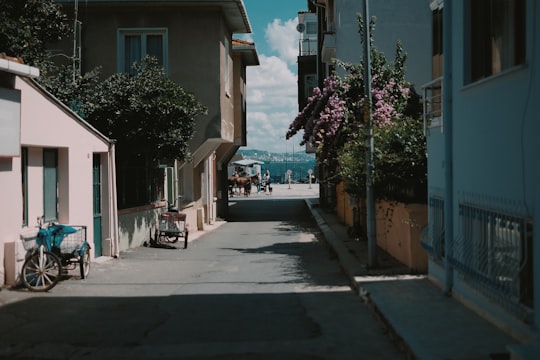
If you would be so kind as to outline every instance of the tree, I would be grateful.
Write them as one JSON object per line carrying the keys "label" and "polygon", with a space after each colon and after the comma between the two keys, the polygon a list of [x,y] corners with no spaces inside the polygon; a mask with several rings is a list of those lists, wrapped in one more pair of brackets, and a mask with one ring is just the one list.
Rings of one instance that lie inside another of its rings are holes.
{"label": "tree", "polygon": [[59,100],[74,111],[84,119],[87,114],[83,113],[83,105],[94,99],[98,96],[97,92],[101,82],[101,70],[99,67],[81,75],[73,76],[73,68],[69,65],[57,65],[53,63],[45,62],[40,69],[40,77],[36,80]]}
{"label": "tree", "polygon": [[196,117],[206,112],[206,107],[197,100],[194,95],[187,92],[180,86],[166,76],[163,67],[159,66],[156,59],[151,57],[147,57],[141,62],[134,65],[137,75],[132,76],[126,73],[112,75],[97,86],[91,97],[86,97],[81,105],[80,111],[87,120],[106,135],[117,140],[119,152],[133,156],[145,154],[154,162],[166,159],[175,159],[183,161],[190,157],[189,142],[194,133],[194,122]]}
{"label": "tree", "polygon": [[46,44],[51,42],[58,41],[69,33],[69,27],[66,21],[67,17],[62,12],[61,6],[52,0],[0,0],[0,50],[6,52],[8,55],[23,58],[26,63],[36,66],[44,62],[49,56],[47,52]]}
{"label": "tree", "polygon": [[[374,129],[375,190],[379,198],[384,198],[403,201],[423,201],[427,180],[425,139],[422,132],[421,107],[420,98],[405,78],[406,68],[406,55],[399,41],[396,45],[396,50],[393,62],[388,62],[384,54],[375,47],[371,37],[371,99]],[[304,129],[302,143],[312,142],[317,148],[317,161],[327,167],[327,181],[336,182],[342,180],[350,194],[363,196],[365,191],[365,135],[363,119],[366,99],[364,93],[364,63],[349,64],[337,60],[336,64],[346,70],[347,74],[342,80],[334,73],[325,80],[323,90],[316,88],[304,108],[291,124],[287,133],[287,139]],[[359,17],[360,34],[363,32],[363,20]],[[374,18],[369,25],[374,28]]]}
{"label": "tree", "polygon": [[157,164],[175,159],[182,161],[190,159],[189,142],[194,133],[194,122],[196,117],[206,112],[206,108],[192,95],[166,76],[163,68],[159,66],[155,58],[147,57],[140,63],[134,64],[136,75],[122,74],[114,74],[102,82],[99,68],[80,76],[73,78],[70,66],[44,66],[39,81],[54,95],[105,135],[117,141],[116,153],[117,157],[118,203],[120,208],[143,205],[162,197],[163,172],[158,170]]}
{"label": "tree", "polygon": [[[116,74],[101,82],[99,67],[84,74],[74,74],[71,66],[57,65],[51,61],[51,56],[46,44],[54,43],[69,34],[69,27],[60,5],[51,0],[0,0],[0,51],[5,51],[11,56],[22,57],[26,63],[40,68],[41,74],[38,80],[53,95],[110,138],[117,140],[117,161],[124,169],[118,172],[120,200],[120,206],[139,205],[155,200],[161,184],[155,165],[162,160],[186,160],[190,158],[189,141],[194,133],[194,122],[196,117],[206,112],[206,108],[193,96],[165,76],[164,68],[158,66],[156,59],[148,58],[135,65],[136,75]],[[135,182],[136,190],[132,192],[130,185]]]}

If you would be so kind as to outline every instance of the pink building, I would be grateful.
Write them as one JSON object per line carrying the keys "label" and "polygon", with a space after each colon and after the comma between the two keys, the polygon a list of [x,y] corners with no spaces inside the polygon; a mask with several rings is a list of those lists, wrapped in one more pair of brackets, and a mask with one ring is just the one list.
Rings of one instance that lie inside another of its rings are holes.
{"label": "pink building", "polygon": [[118,256],[118,226],[116,200],[115,161],[114,142],[103,135],[56,99],[32,79],[39,77],[39,70],[23,64],[12,58],[0,58],[0,205],[0,285],[14,285],[18,280],[19,271],[25,256],[21,240],[21,234],[36,226],[38,217],[44,216],[45,221],[87,226],[87,239],[92,247],[91,256],[95,257],[103,255]]}

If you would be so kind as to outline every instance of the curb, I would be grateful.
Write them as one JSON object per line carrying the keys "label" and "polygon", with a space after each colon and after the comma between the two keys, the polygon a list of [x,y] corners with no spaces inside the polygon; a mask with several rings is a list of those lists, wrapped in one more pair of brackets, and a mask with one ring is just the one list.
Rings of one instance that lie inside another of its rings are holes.
{"label": "curb", "polygon": [[320,211],[317,204],[316,206],[310,199],[306,199],[305,201],[312,215],[316,221],[319,228],[323,234],[325,239],[339,260],[339,264],[350,280],[351,286],[353,287],[354,291],[358,293],[360,289],[358,283],[355,279],[355,274],[361,273],[365,270],[355,259],[341,241],[337,240],[337,235],[333,229],[329,226],[324,218],[320,215]]}
{"label": "curb", "polygon": [[336,255],[341,268],[349,279],[349,281],[353,290],[369,308],[379,322],[382,329],[398,350],[404,354],[406,360],[414,360],[418,359],[411,347],[403,338],[384,314],[371,297],[367,288],[363,286],[362,282],[359,278],[361,275],[366,273],[367,268],[363,266],[350,254],[348,250],[338,238],[336,232],[328,225],[326,221],[320,213],[320,208],[310,199],[305,199],[306,204],[312,215],[316,221],[319,228],[323,234],[325,241],[329,244],[331,249]]}

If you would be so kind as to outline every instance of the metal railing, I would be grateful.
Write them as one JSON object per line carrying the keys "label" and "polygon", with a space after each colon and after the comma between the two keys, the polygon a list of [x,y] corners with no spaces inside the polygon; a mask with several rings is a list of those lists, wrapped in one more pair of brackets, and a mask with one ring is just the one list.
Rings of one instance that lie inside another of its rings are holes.
{"label": "metal railing", "polygon": [[445,239],[444,235],[445,231],[444,226],[444,199],[440,197],[432,197],[429,198],[429,223],[427,227],[426,232],[421,240],[421,245],[429,254],[433,261],[441,265],[443,264],[445,253]]}
{"label": "metal railing", "polygon": [[304,38],[299,40],[299,56],[303,56],[316,55],[317,53],[317,39]]}
{"label": "metal railing", "polygon": [[452,253],[449,260],[456,270],[460,272],[466,281],[494,301],[524,320],[530,317],[532,302],[532,263],[531,259],[532,243],[532,222],[525,218],[461,203],[459,207],[460,225],[460,234],[452,243]]}
{"label": "metal railing", "polygon": [[429,127],[436,126],[441,126],[441,133],[443,129],[443,77],[439,77],[422,86],[423,96],[423,109],[424,131],[425,136]]}

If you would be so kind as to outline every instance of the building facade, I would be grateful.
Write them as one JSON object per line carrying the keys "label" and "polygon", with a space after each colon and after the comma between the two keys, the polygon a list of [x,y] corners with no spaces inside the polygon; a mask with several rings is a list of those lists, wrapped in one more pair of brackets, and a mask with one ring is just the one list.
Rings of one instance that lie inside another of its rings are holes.
{"label": "building facade", "polygon": [[[314,85],[322,88],[324,79],[335,71],[339,76],[345,75],[344,70],[336,65],[335,59],[348,63],[357,64],[363,60],[363,47],[359,33],[358,14],[363,14],[363,1],[349,0],[308,0],[307,11],[298,12],[300,37],[298,63],[298,96],[299,112],[303,109]],[[430,47],[431,43],[431,16],[429,8],[429,0],[388,0],[386,1],[369,1],[370,18],[375,17],[374,45],[385,54],[389,61],[393,60],[398,40],[402,43],[404,51],[407,55],[407,79],[419,92],[422,85],[431,79]],[[335,188],[330,184],[321,184],[320,191],[321,203],[331,206],[335,203]],[[322,179],[327,177],[324,166],[320,166],[318,177]],[[311,35],[309,31],[313,27],[317,27],[317,35]],[[314,148],[308,144],[306,148],[308,152],[315,152]],[[317,44],[315,53],[312,52],[314,40]]]}
{"label": "building facade", "polygon": [[428,146],[429,226],[424,245],[430,254],[429,275],[448,293],[461,300],[516,337],[519,342],[534,344],[511,347],[512,355],[520,359],[525,350],[535,348],[538,356],[538,329],[540,322],[540,248],[538,244],[540,217],[538,210],[540,203],[540,164],[535,156],[539,151],[540,124],[534,108],[535,100],[540,98],[539,80],[540,50],[538,45],[540,9],[534,0],[484,1],[438,1],[430,2],[433,19],[433,80],[424,85],[425,123]]}
{"label": "building facade", "polygon": [[19,279],[19,272],[26,255],[20,235],[36,228],[38,218],[51,222],[87,226],[87,240],[91,245],[91,257],[104,255],[113,256],[118,254],[117,209],[115,200],[116,184],[114,167],[115,159],[114,142],[104,136],[39,86],[33,79],[39,76],[39,70],[12,60],[0,58],[0,107],[2,115],[0,121],[2,128],[0,146],[0,197],[2,205],[0,212],[0,285],[15,285]]}
{"label": "building facade", "polygon": [[[119,185],[120,244],[122,249],[141,245],[152,233],[156,214],[164,204],[160,197],[177,203],[187,215],[189,231],[197,231],[226,213],[228,200],[225,183],[227,163],[238,147],[245,144],[246,81],[245,66],[258,65],[257,54],[253,43],[241,43],[233,38],[234,33],[251,33],[251,28],[242,0],[204,1],[200,2],[181,0],[159,1],[117,0],[106,1],[88,0],[84,2],[61,0],[65,11],[75,24],[74,41],[65,43],[56,50],[69,54],[74,49],[74,56],[80,60],[80,71],[85,72],[100,66],[105,77],[118,72],[129,72],[131,64],[148,54],[157,57],[168,77],[192,94],[209,109],[207,114],[196,118],[194,138],[190,142],[191,159],[185,162],[171,161],[156,165],[163,173],[164,182],[162,191],[142,199],[136,204],[122,205],[123,199],[135,195]],[[126,176],[128,182],[139,180],[143,175],[132,176],[127,174],[128,169],[118,169],[119,182]]]}

